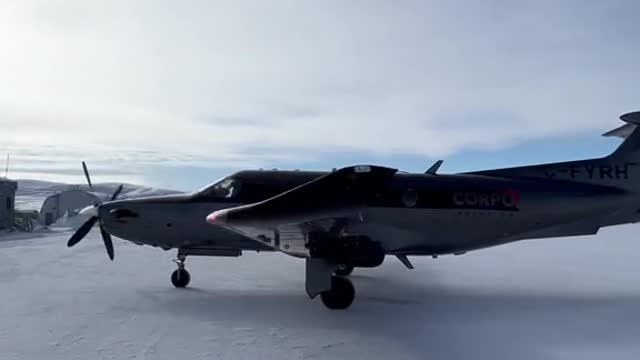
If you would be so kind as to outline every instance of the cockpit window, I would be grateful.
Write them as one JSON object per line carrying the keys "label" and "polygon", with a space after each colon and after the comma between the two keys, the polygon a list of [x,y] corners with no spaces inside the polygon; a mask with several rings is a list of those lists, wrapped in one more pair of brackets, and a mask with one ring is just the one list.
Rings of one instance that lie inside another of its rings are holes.
{"label": "cockpit window", "polygon": [[209,186],[201,191],[202,195],[209,197],[222,198],[232,198],[236,197],[239,192],[240,188],[240,181],[236,179],[232,178],[225,178]]}

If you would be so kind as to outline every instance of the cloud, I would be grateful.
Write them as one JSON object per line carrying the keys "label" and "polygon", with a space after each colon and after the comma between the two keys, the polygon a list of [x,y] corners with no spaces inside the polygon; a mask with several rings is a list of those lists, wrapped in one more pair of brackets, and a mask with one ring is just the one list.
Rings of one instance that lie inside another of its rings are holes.
{"label": "cloud", "polygon": [[79,1],[0,1],[0,54],[0,123],[3,148],[23,155],[29,150],[41,153],[52,147],[66,151],[68,158],[84,156],[100,161],[175,163],[240,167],[281,162],[295,163],[341,151],[391,155],[447,156],[468,149],[497,149],[532,139],[601,131],[617,125],[614,116],[637,107],[638,62],[640,55],[633,37],[640,28],[633,15],[639,10],[636,2],[539,2],[529,5],[470,1],[439,2],[247,1],[136,1],[85,2]]}

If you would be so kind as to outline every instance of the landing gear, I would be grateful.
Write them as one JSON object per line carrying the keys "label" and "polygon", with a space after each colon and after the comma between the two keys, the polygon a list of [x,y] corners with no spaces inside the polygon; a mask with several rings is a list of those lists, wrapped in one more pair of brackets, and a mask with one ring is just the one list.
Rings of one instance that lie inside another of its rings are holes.
{"label": "landing gear", "polygon": [[324,305],[330,309],[346,309],[354,302],[355,292],[352,282],[345,277],[351,274],[355,267],[373,268],[382,264],[385,258],[385,251],[380,244],[365,236],[351,235],[341,235],[335,237],[339,231],[331,232],[308,232],[306,245],[308,252],[306,259],[305,289],[311,300],[320,295]]}
{"label": "landing gear", "polygon": [[177,288],[184,288],[189,284],[190,280],[190,276],[189,272],[185,268],[186,256],[179,254],[177,259],[173,261],[178,265],[178,269],[173,272],[171,276],[171,281],[173,285]]}
{"label": "landing gear", "polygon": [[354,268],[352,265],[342,264],[338,264],[334,273],[335,275],[342,276],[349,276],[353,272]]}
{"label": "landing gear", "polygon": [[324,305],[330,309],[340,310],[348,308],[353,303],[355,296],[355,291],[354,287],[349,279],[333,274],[336,270],[336,264],[325,259],[313,258],[306,258],[306,272],[305,287],[308,295],[312,299],[319,295]]}
{"label": "landing gear", "polygon": [[355,290],[350,280],[339,276],[334,275],[331,279],[331,288],[327,291],[321,292],[321,300],[326,307],[333,310],[340,310],[348,308],[353,303],[355,296]]}

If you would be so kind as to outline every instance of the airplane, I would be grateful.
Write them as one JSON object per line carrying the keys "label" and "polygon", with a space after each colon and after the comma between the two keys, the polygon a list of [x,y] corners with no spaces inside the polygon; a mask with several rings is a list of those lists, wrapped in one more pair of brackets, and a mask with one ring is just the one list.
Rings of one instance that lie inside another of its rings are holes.
{"label": "airplane", "polygon": [[[243,251],[275,251],[306,260],[305,285],[307,294],[312,299],[319,295],[324,305],[330,309],[347,309],[355,299],[355,287],[347,277],[354,268],[372,268],[381,265],[387,256],[394,256],[410,270],[414,267],[407,256],[459,255],[471,251],[527,239],[550,238],[596,234],[601,227],[640,221],[640,111],[620,116],[626,124],[604,134],[624,138],[623,142],[610,155],[600,158],[452,174],[437,173],[442,161],[438,161],[424,173],[405,173],[392,168],[370,165],[355,165],[327,172],[255,170],[238,172],[193,193],[124,200],[116,200],[123,186],[117,188],[110,200],[84,209],[82,213],[91,217],[69,239],[68,246],[76,245],[98,223],[109,258],[114,257],[111,235],[139,244],[179,250],[176,261],[178,268],[171,276],[172,284],[179,288],[187,286],[191,277],[185,266],[186,256],[240,256]],[[89,172],[83,162],[84,174],[90,184]]]}

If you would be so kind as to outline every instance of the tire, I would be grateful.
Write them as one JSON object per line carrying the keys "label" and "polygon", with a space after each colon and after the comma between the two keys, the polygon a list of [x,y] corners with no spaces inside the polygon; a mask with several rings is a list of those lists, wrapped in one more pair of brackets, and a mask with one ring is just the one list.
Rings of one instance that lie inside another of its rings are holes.
{"label": "tire", "polygon": [[190,275],[188,271],[184,269],[177,269],[172,273],[171,280],[172,284],[177,288],[183,288],[187,286],[189,284],[190,280]]}
{"label": "tire", "polygon": [[354,269],[354,267],[350,265],[340,264],[340,266],[339,264],[334,272],[335,275],[342,276],[350,276]]}
{"label": "tire", "polygon": [[350,280],[348,279],[337,276],[332,276],[332,286],[331,290],[321,293],[321,300],[326,307],[333,310],[341,310],[346,309],[353,303],[355,296],[355,290]]}

